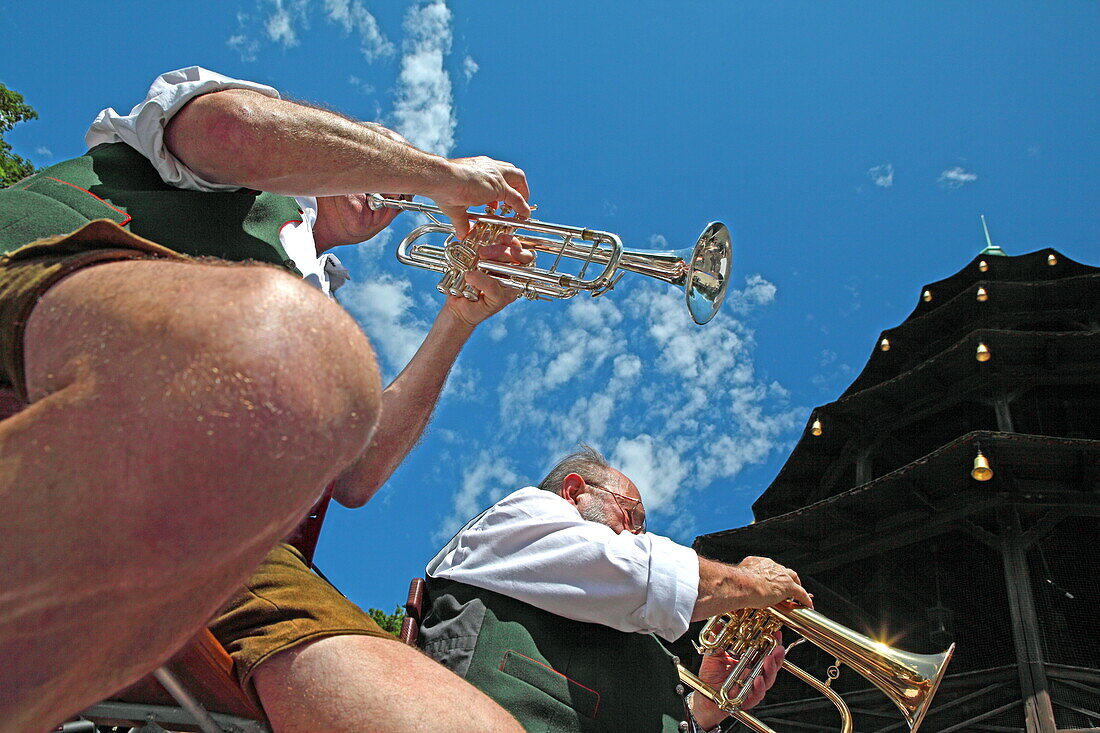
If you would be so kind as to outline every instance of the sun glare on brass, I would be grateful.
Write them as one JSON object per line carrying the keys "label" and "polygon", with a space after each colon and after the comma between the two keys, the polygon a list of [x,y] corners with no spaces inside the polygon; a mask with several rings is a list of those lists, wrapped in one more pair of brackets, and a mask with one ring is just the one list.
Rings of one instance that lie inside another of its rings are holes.
{"label": "sun glare on brass", "polygon": [[886,338],[883,338],[879,344],[879,349],[884,352],[889,351],[891,347],[890,341]]}
{"label": "sun glare on brass", "polygon": [[977,347],[975,357],[978,362],[988,362],[991,358],[991,350],[983,343],[979,343]]}
{"label": "sun glare on brass", "polygon": [[1051,266],[1057,265],[1058,261],[1056,256],[1053,253],[1048,255],[1047,260],[1047,264]]}
{"label": "sun glare on brass", "polygon": [[[624,248],[619,237],[613,233],[500,215],[490,211],[484,214],[468,213],[472,232],[460,241],[440,209],[434,206],[370,194],[367,201],[372,209],[392,208],[425,214],[431,222],[415,228],[399,244],[396,255],[401,263],[444,274],[438,286],[442,293],[476,298],[476,292],[464,285],[465,274],[474,266],[530,300],[567,299],[584,292],[596,297],[612,290],[627,271],[667,282],[684,290],[691,318],[700,326],[714,318],[727,292],[732,261],[732,244],[729,229],[721,222],[708,223],[693,247],[672,251],[631,250]],[[513,235],[527,249],[536,252],[536,261],[523,265],[476,259],[476,248]],[[428,244],[430,235],[443,236],[442,244]],[[539,254],[552,263],[547,267],[538,267]]]}
{"label": "sun glare on brass", "polygon": [[819,419],[815,419],[812,424],[811,430],[812,436],[818,436],[822,435],[823,431],[822,424]]}
{"label": "sun glare on brass", "polygon": [[979,449],[974,460],[971,475],[975,480],[983,482],[989,480],[994,476],[988,460]]}
{"label": "sun glare on brass", "polygon": [[931,302],[933,298],[932,294],[930,290],[925,290],[922,295],[923,302]]}
{"label": "sun glare on brass", "polygon": [[989,267],[988,263],[984,260],[981,260],[978,264],[979,269],[982,273],[988,271]]}
{"label": "sun glare on brass", "polygon": [[987,302],[989,297],[987,292],[984,287],[979,287],[976,293],[976,300],[979,302]]}

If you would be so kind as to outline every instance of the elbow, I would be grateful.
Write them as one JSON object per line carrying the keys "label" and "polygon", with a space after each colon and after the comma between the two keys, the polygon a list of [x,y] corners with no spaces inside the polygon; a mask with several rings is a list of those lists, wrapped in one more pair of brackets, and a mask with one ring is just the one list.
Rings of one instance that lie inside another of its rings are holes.
{"label": "elbow", "polygon": [[259,132],[264,114],[263,107],[268,98],[256,92],[245,90],[226,90],[199,96],[189,101],[166,125],[164,139],[168,150],[189,168],[203,178],[216,183],[246,185],[252,174],[241,165],[252,158],[250,151],[260,150]]}
{"label": "elbow", "polygon": [[334,498],[343,506],[350,509],[355,509],[364,506],[373,496],[379,490],[380,486],[362,484],[354,487],[342,486],[338,485],[334,494]]}

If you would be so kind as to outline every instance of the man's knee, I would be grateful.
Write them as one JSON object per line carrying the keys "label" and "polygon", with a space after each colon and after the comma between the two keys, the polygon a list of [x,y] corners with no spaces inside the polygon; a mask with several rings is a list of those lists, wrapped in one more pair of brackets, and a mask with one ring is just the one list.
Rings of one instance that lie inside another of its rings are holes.
{"label": "man's knee", "polygon": [[[299,512],[304,512],[322,486],[362,452],[379,413],[381,386],[371,347],[352,319],[335,304],[299,280],[274,268],[137,261],[97,266],[72,274],[45,294],[28,321],[25,346],[28,391],[40,410],[57,410],[73,416],[66,424],[68,443],[107,446],[100,479],[134,486],[132,497],[155,486],[156,499],[138,519],[171,526],[173,515],[212,521],[279,522],[264,532],[288,531]],[[184,503],[191,508],[184,516],[172,512]]]}
{"label": "man's knee", "polygon": [[203,265],[140,261],[115,263],[77,272],[50,290],[32,313],[26,335],[27,379],[32,401],[90,374],[101,388],[139,395],[146,403],[154,394],[162,405],[181,402],[200,406],[229,397],[220,411],[244,416],[261,426],[269,418],[314,418],[319,426],[371,424],[377,413],[381,386],[370,344],[349,316],[338,306],[291,275],[271,267]]}

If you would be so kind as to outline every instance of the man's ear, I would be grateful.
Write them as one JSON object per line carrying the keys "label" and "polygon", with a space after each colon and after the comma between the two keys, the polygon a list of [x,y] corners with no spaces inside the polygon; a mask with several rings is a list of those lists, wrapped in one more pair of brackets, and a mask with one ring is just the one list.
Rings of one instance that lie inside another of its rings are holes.
{"label": "man's ear", "polygon": [[572,504],[576,505],[580,494],[585,490],[586,484],[582,477],[578,474],[574,473],[569,473],[563,480],[560,495]]}

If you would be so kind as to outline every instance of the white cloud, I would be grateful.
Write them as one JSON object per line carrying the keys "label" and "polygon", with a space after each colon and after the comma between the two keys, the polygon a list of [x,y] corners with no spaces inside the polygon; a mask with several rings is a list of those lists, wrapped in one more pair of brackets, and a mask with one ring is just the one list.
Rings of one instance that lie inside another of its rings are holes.
{"label": "white cloud", "polygon": [[324,0],[324,10],[328,19],[342,27],[345,32],[356,32],[360,40],[360,51],[368,61],[391,56],[395,53],[395,47],[382,32],[376,19],[365,7],[360,0]]}
{"label": "white cloud", "polygon": [[270,14],[264,23],[264,31],[269,40],[281,45],[285,48],[289,48],[299,45],[297,31],[308,29],[308,22],[307,11],[310,0],[267,0],[272,6]]}
{"label": "white cloud", "polygon": [[464,77],[467,82],[479,71],[479,66],[475,60],[470,56],[468,55],[463,58],[463,73]]}
{"label": "white cloud", "polygon": [[668,245],[667,239],[664,235],[657,233],[651,235],[649,240],[651,248],[661,250],[668,250]]}
{"label": "white cloud", "polygon": [[508,460],[496,451],[482,450],[465,468],[460,488],[454,495],[451,514],[445,519],[435,534],[434,539],[438,542],[445,542],[452,536],[468,521],[498,499],[520,487],[521,479]]}
{"label": "white cloud", "polygon": [[380,232],[372,238],[356,245],[356,251],[361,260],[371,263],[376,263],[380,257],[384,256],[393,257],[393,248],[391,246],[394,235],[393,227],[389,227]]}
{"label": "white cloud", "polygon": [[489,338],[494,342],[498,342],[504,339],[508,333],[507,325],[501,320],[494,318],[486,327],[486,332]]}
{"label": "white cloud", "polygon": [[954,189],[977,180],[978,178],[977,174],[966,170],[962,166],[957,166],[943,171],[938,180],[941,186]]}
{"label": "white cloud", "polygon": [[255,61],[259,50],[259,43],[245,34],[237,34],[230,37],[227,41],[227,46],[238,52],[243,61]]}
{"label": "white cloud", "polygon": [[889,163],[885,163],[871,168],[866,172],[876,186],[883,188],[888,188],[893,185],[894,173],[894,167]]}
{"label": "white cloud", "polygon": [[745,287],[742,291],[732,290],[727,296],[727,300],[731,301],[730,305],[739,313],[744,313],[761,306],[768,305],[775,301],[777,290],[776,286],[758,274],[753,274],[745,277]]}
{"label": "white cloud", "polygon": [[[297,46],[301,43],[301,33],[308,30],[313,6],[312,0],[257,0],[255,17],[247,13],[237,13],[239,32],[227,39],[227,45],[238,52],[245,61],[256,61],[260,47],[259,37],[281,46],[285,49]],[[341,27],[346,32],[358,35],[360,51],[368,62],[392,56],[396,49],[382,31],[376,19],[366,8],[361,0],[322,0],[322,11],[326,20]]]}
{"label": "white cloud", "polygon": [[415,317],[415,302],[410,294],[411,284],[408,280],[381,273],[364,283],[350,282],[339,291],[341,302],[359,321],[383,361],[385,374],[396,374],[408,362],[419,346],[428,331],[428,324]]}
{"label": "white cloud", "polygon": [[442,0],[434,1],[412,6],[405,17],[404,27],[407,35],[404,41],[394,114],[397,130],[419,149],[445,156],[453,149],[456,120],[452,105],[452,90],[450,78],[442,62],[451,49],[451,13]]}
{"label": "white cloud", "polygon": [[53,157],[52,151],[48,148],[44,146],[40,146],[36,148],[35,153],[40,156],[47,157]]}
{"label": "white cloud", "polygon": [[504,372],[512,376],[498,387],[500,436],[521,436],[499,444],[497,452],[516,455],[513,450],[539,448],[539,465],[550,465],[582,440],[601,450],[639,485],[651,513],[669,519],[659,526],[686,539],[694,524],[669,518],[690,506],[694,492],[716,482],[731,483],[746,466],[760,463],[786,446],[784,435],[805,421],[805,409],[791,408],[787,391],[773,380],[758,376],[753,361],[754,333],[735,316],[770,304],[776,297],[775,285],[753,274],[742,291],[733,291],[727,300],[734,307],[723,310],[706,328],[692,325],[680,291],[666,285],[634,281],[615,295],[593,299],[580,296],[569,302],[563,315],[526,323],[531,342],[508,359]]}
{"label": "white cloud", "polygon": [[626,438],[618,440],[609,459],[611,463],[634,481],[646,502],[646,506],[654,509],[668,505],[676,495],[681,485],[688,475],[689,469],[681,456],[674,447],[654,439],[652,435],[642,434],[634,438]]}
{"label": "white cloud", "polygon": [[348,83],[353,86],[356,87],[357,91],[363,94],[373,94],[376,90],[375,86],[371,84],[363,82],[361,78],[355,75],[349,75],[348,79]]}
{"label": "white cloud", "polygon": [[476,369],[465,365],[460,362],[454,365],[444,386],[440,401],[455,400],[462,402],[469,402],[478,398],[479,388],[483,382],[481,373]]}

